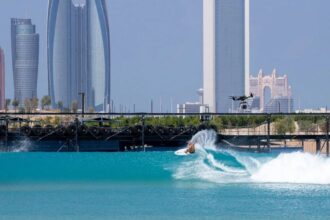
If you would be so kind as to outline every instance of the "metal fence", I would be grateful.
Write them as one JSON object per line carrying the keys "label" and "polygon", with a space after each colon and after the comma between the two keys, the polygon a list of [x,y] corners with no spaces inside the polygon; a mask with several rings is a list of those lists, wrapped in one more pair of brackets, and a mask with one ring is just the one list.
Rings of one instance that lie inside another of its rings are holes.
{"label": "metal fence", "polygon": [[[85,132],[96,133],[100,131],[104,132],[108,137],[112,137],[112,133],[115,134],[128,131],[141,134],[153,132],[160,134],[170,133],[174,136],[184,134],[193,134],[200,130],[209,129],[213,129],[223,136],[267,136],[267,143],[270,144],[270,137],[277,136],[284,139],[307,135],[314,137],[319,146],[317,147],[319,150],[326,149],[326,153],[329,154],[329,125],[330,113],[317,113],[313,114],[299,113],[284,114],[280,113],[274,114],[252,114],[248,113],[228,114],[189,114],[155,113],[69,113],[53,112],[31,113],[21,113],[9,112],[7,113],[0,113],[0,135],[5,138],[8,133],[29,134],[31,133],[47,135],[55,132],[68,132],[74,133],[78,131]],[[316,140],[317,138],[322,140]]]}
{"label": "metal fence", "polygon": [[242,113],[234,114],[195,114],[149,113],[66,113],[54,112],[32,113],[0,113],[0,122],[2,126],[8,124],[9,129],[16,129],[24,125],[44,127],[48,125],[57,126],[59,125],[68,126],[77,120],[81,124],[85,124],[88,126],[107,126],[115,128],[137,125],[142,125],[171,127],[210,127],[215,128],[220,133],[234,135],[245,135],[284,134],[322,134],[326,133],[329,123],[330,113],[304,114],[305,113],[289,114],[246,114]]}

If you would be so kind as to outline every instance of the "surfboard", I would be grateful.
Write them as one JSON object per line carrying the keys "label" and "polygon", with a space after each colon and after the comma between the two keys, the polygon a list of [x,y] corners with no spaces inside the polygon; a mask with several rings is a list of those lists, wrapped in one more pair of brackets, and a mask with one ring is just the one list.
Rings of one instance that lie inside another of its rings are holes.
{"label": "surfboard", "polygon": [[175,155],[181,156],[185,156],[190,154],[191,153],[186,153],[187,148],[182,148],[184,149],[180,149],[176,151],[175,150]]}

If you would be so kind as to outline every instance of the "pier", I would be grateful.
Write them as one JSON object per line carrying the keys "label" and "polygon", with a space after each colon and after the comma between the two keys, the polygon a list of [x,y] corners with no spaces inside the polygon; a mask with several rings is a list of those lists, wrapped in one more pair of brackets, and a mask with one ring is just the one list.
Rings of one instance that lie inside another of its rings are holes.
{"label": "pier", "polygon": [[43,113],[0,113],[0,147],[1,151],[56,152],[101,152],[134,151],[176,149],[185,145],[188,140],[199,131],[207,129],[214,129],[218,134],[218,143],[220,147],[257,152],[268,152],[275,148],[302,148],[306,151],[313,153],[323,153],[329,156],[329,122],[330,114],[225,114],[200,114],[138,113],[52,113],[47,112]]}

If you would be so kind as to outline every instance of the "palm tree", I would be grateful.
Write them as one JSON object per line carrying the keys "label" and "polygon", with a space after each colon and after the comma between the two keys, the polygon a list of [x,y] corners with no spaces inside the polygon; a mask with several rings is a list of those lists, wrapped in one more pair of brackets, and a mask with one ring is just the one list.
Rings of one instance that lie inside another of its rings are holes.
{"label": "palm tree", "polygon": [[51,100],[50,96],[43,96],[42,100],[41,101],[41,105],[42,109],[45,109],[45,106],[48,111],[49,109],[50,104],[51,106]]}
{"label": "palm tree", "polygon": [[5,111],[7,112],[11,103],[11,99],[6,99],[5,102]]}
{"label": "palm tree", "polygon": [[31,99],[32,109],[32,110],[36,111],[37,107],[38,109],[39,103],[39,99],[35,97]]}
{"label": "palm tree", "polygon": [[78,107],[78,102],[75,100],[73,100],[71,105],[71,109],[73,113],[77,113]]}
{"label": "palm tree", "polygon": [[10,99],[6,99],[5,108],[6,113],[7,112],[9,108],[11,100]]}
{"label": "palm tree", "polygon": [[32,110],[32,99],[26,98],[24,101],[25,112],[30,113]]}
{"label": "palm tree", "polygon": [[62,112],[63,108],[63,102],[62,101],[58,101],[57,104],[58,109]]}
{"label": "palm tree", "polygon": [[90,113],[94,113],[95,111],[94,107],[90,106],[88,109],[89,114]]}
{"label": "palm tree", "polygon": [[12,105],[14,108],[15,112],[16,112],[17,108],[19,105],[19,101],[15,99],[12,101]]}

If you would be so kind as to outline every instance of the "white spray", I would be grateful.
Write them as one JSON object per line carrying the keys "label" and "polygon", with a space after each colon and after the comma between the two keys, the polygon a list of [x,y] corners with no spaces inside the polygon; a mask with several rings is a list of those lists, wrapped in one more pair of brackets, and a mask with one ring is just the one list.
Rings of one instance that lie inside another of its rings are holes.
{"label": "white spray", "polygon": [[11,152],[28,152],[30,147],[31,147],[31,141],[30,141],[27,139],[21,139],[23,140],[15,141],[13,144],[13,148],[12,146]]}
{"label": "white spray", "polygon": [[265,154],[245,153],[228,150],[221,150],[215,146],[217,135],[213,130],[205,130],[197,133],[191,140],[196,146],[196,154],[185,157],[183,161],[176,168],[174,174],[175,178],[184,180],[191,179],[219,183],[249,182],[264,183],[287,183],[320,184],[330,184],[330,159],[319,155],[313,155],[301,152],[286,153],[282,153],[278,155],[272,154]]}

